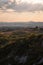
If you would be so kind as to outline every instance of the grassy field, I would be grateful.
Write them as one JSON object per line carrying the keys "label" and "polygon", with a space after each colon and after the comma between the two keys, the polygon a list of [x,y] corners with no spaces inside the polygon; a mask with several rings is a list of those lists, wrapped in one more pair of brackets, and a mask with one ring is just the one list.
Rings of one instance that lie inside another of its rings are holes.
{"label": "grassy field", "polygon": [[42,31],[38,30],[35,29],[35,30],[28,29],[30,30],[25,29],[23,30],[19,30],[9,31],[5,31],[7,32],[0,31],[0,65],[39,65],[43,64],[43,35]]}

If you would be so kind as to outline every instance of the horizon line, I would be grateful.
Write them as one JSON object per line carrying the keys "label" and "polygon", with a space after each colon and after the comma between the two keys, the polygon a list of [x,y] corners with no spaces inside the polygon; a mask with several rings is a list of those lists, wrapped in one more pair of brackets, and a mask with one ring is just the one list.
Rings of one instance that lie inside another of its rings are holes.
{"label": "horizon line", "polygon": [[11,21],[6,22],[8,21],[3,22],[5,21],[0,21],[0,23],[22,23],[33,22],[43,22],[43,21],[13,21],[15,22]]}

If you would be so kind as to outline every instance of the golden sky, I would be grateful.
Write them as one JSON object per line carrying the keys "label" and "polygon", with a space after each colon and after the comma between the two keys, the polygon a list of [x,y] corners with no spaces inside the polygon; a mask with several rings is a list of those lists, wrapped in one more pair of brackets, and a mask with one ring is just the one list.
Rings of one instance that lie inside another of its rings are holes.
{"label": "golden sky", "polygon": [[[20,0],[22,1],[18,0],[15,0],[17,2],[13,2],[15,1],[13,0],[11,0],[10,1],[10,2],[8,2],[7,7],[8,6],[8,7],[7,8],[5,2],[6,2],[10,0],[4,0],[6,1],[3,0],[2,2],[4,3],[4,7],[3,5],[0,5],[0,22],[25,22],[30,21],[34,21],[38,22],[36,21],[42,22],[43,20],[43,2],[42,4],[43,0]],[[12,6],[12,3],[16,4]],[[9,6],[8,5],[10,5],[10,8]],[[0,3],[1,3],[1,2],[0,1]],[[5,10],[5,8],[6,8],[6,9]]]}

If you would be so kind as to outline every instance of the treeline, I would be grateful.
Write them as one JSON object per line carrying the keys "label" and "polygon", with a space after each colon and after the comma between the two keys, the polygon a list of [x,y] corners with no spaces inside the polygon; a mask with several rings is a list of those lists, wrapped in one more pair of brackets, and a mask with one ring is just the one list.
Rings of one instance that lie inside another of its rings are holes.
{"label": "treeline", "polygon": [[25,27],[19,26],[11,26],[13,27],[9,26],[2,26],[1,28],[0,26],[0,31],[6,32],[7,30],[7,32],[10,31],[21,30],[28,30],[32,31],[30,30],[35,31],[41,31],[39,32],[43,31],[43,27],[37,27],[39,26],[33,27],[28,27],[30,26]]}

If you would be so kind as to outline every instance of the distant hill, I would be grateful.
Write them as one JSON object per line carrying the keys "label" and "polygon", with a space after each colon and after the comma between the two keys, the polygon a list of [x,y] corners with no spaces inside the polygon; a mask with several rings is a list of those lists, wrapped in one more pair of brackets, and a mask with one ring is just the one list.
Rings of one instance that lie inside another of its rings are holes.
{"label": "distant hill", "polygon": [[36,26],[43,27],[43,22],[0,22],[0,27],[4,26],[11,27],[11,26],[18,27],[35,27]]}

